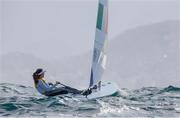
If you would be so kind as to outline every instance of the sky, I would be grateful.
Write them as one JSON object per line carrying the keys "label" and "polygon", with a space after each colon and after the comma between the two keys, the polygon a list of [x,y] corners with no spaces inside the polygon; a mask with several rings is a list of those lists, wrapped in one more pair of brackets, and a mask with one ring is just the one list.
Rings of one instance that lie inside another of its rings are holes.
{"label": "sky", "polygon": [[[80,55],[90,50],[92,50],[93,46],[93,42],[95,35],[95,27],[96,23],[98,0],[1,0],[0,5],[0,37],[1,35],[0,42],[1,46],[0,50],[0,54],[4,54],[12,52],[16,52],[29,53],[36,56],[49,61],[62,59],[63,57],[67,57],[71,56]],[[109,39],[111,40],[119,34],[128,29],[147,24],[169,20],[175,20],[180,19],[180,0],[109,0]]]}

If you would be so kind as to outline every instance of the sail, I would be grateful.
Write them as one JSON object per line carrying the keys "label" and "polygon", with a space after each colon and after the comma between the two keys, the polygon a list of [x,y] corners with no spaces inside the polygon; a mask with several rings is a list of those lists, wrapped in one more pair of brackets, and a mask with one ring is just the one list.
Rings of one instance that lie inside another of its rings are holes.
{"label": "sail", "polygon": [[107,51],[106,52],[107,44],[108,26],[108,0],[99,0],[98,9],[97,21],[96,28],[94,44],[93,54],[92,65],[91,69],[90,82],[89,87],[96,85],[100,80],[101,82],[102,75],[106,67]]}

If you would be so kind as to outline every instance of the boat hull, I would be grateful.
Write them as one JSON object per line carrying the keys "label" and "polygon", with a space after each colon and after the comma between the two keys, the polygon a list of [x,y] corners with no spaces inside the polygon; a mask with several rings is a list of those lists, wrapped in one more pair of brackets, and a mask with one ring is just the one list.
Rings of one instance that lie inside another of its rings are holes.
{"label": "boat hull", "polygon": [[114,83],[111,83],[110,82],[102,84],[101,88],[96,90],[93,90],[92,93],[87,96],[87,99],[93,99],[105,97],[109,96],[113,96],[119,92],[119,90],[118,86]]}

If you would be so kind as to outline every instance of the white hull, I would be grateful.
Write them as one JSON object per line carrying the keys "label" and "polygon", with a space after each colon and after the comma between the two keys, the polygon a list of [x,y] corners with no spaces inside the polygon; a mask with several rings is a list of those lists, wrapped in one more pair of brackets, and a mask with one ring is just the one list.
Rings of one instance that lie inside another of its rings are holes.
{"label": "white hull", "polygon": [[87,99],[94,99],[104,97],[110,96],[118,92],[119,90],[118,86],[114,83],[113,83],[107,82],[109,83],[102,84],[100,91],[97,87],[97,90],[93,90],[92,93],[87,96]]}

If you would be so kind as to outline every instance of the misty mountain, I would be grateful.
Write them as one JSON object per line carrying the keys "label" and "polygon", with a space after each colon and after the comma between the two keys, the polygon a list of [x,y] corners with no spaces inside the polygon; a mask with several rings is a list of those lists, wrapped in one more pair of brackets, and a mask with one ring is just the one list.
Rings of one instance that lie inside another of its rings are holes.
{"label": "misty mountain", "polygon": [[[125,87],[130,86],[134,87],[145,86],[168,86],[169,84],[176,85],[180,85],[180,58],[180,21],[165,21],[167,22],[155,23],[150,25],[138,27],[134,29],[126,31],[118,36],[110,42],[109,49],[108,72],[111,76],[115,75],[115,79],[120,85]],[[118,82],[116,79],[118,76]]]}
{"label": "misty mountain", "polygon": [[14,53],[9,53],[1,56],[1,76],[0,80],[1,84],[2,82],[6,83],[6,82],[25,85],[32,86],[34,86],[34,84],[32,76],[33,72],[38,68],[42,68],[47,71],[46,72],[45,77],[46,77],[48,82],[52,82],[59,81],[68,85],[76,87],[79,86],[79,88],[83,88],[82,87],[78,85],[82,85],[83,87],[83,83],[76,80],[79,80],[79,74],[75,73],[74,75],[73,67],[68,66],[68,62],[64,63],[64,61],[56,62],[58,61],[49,62],[43,59],[36,57],[31,54],[26,54],[18,52],[12,52]]}
{"label": "misty mountain", "polygon": [[1,68],[2,78],[0,79],[2,83],[3,82],[7,82],[19,84],[33,85],[32,75],[34,71],[38,68],[42,68],[49,69],[50,71],[50,73],[54,74],[55,70],[56,71],[53,64],[43,60],[30,54],[26,54],[17,52],[15,53],[9,53],[2,56],[1,57],[1,61],[2,63]]}
{"label": "misty mountain", "polygon": [[[164,22],[151,24],[149,25],[137,27],[133,29],[128,30],[120,34],[116,37],[109,41],[108,52],[108,59],[107,68],[103,76],[103,80],[108,81],[112,81],[117,82],[120,87],[131,88],[138,88],[144,86],[164,86],[173,85],[180,86],[180,60],[180,21],[166,21]],[[79,88],[87,87],[89,83],[90,72],[92,56],[92,51],[75,57],[70,57],[60,61],[48,62],[34,56],[30,54],[17,53],[13,53],[7,54],[2,56],[2,82],[8,81],[15,82],[25,83],[29,85],[32,85],[29,80],[33,82],[31,77],[34,70],[39,67],[45,68],[47,71],[46,77],[47,76],[49,81],[60,81],[68,85]]]}
{"label": "misty mountain", "polygon": [[[108,53],[108,60],[107,69],[104,74],[103,79],[107,81],[113,81],[118,83],[120,87],[131,88],[135,88],[145,86],[162,86],[175,85],[180,86],[180,56],[180,21],[166,21],[164,22],[156,23],[149,25],[137,27],[133,29],[128,30],[122,33],[109,42]],[[83,74],[79,78],[85,79],[89,79],[90,75],[90,71],[92,51],[91,52],[77,57],[72,58],[67,61],[68,66],[73,70],[74,74],[80,72]]]}

